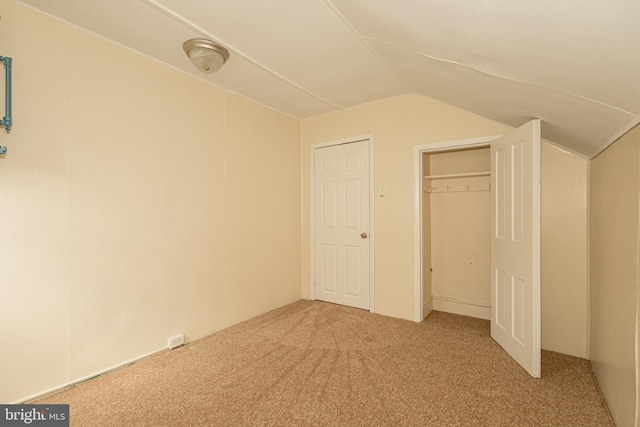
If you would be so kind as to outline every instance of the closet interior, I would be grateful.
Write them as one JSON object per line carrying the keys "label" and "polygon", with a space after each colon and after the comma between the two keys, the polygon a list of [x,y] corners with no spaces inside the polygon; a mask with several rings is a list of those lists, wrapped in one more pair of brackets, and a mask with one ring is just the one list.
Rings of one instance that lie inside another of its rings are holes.
{"label": "closet interior", "polygon": [[433,310],[442,311],[487,319],[490,319],[490,270],[491,258],[490,235],[491,224],[490,193],[491,178],[490,147],[484,146],[447,151],[427,152],[422,154],[423,193],[422,198],[422,245],[423,313],[425,317]]}

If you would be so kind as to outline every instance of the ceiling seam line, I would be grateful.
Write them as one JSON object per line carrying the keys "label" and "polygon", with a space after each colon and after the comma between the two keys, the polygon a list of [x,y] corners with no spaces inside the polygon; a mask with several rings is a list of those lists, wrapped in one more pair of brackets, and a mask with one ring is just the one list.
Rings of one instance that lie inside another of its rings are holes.
{"label": "ceiling seam line", "polygon": [[[159,4],[154,0],[138,0],[159,12],[201,35],[205,37],[208,37],[221,44],[246,61],[250,63],[266,73],[286,84],[311,97],[330,106],[339,110],[344,110],[344,108],[308,90],[257,61],[245,54],[240,50],[236,48],[198,26],[192,22],[172,11],[164,6]],[[234,87],[240,86],[236,84]]]}
{"label": "ceiling seam line", "polygon": [[382,65],[396,80],[400,84],[411,92],[416,93],[415,89],[397,75],[393,69],[383,57],[367,42],[365,37],[356,29],[330,0],[323,0],[327,5],[342,21],[349,29],[371,53]]}
{"label": "ceiling seam line", "polygon": [[603,106],[611,109],[631,116],[635,116],[634,112],[630,112],[603,102],[549,86],[542,84],[530,81],[516,79],[495,74],[482,70],[460,62],[432,56],[416,50],[406,48],[393,43],[367,36],[363,36],[364,38],[392,46],[399,49],[412,52],[416,54],[435,61],[459,66],[488,76],[512,82],[525,84],[549,90]]}
{"label": "ceiling seam line", "polygon": [[419,52],[418,53],[419,55],[438,61],[460,66],[485,75],[512,82],[525,84],[554,91],[560,93],[576,98],[597,104],[623,113],[633,116],[633,113],[597,100],[586,97],[542,84],[530,81],[517,79],[499,75],[488,72],[459,62],[447,60],[435,57]]}

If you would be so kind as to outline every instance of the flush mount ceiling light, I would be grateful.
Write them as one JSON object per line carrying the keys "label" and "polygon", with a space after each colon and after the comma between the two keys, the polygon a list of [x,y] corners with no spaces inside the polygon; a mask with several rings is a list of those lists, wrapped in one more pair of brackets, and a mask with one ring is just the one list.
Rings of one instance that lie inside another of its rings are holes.
{"label": "flush mount ceiling light", "polygon": [[229,53],[227,49],[210,40],[198,38],[189,40],[183,44],[183,48],[193,64],[201,71],[207,74],[213,73],[220,69],[229,57]]}

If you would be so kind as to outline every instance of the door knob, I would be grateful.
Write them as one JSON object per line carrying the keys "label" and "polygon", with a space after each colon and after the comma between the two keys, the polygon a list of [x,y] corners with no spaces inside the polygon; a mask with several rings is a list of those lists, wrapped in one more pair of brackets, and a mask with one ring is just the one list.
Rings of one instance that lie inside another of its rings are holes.
{"label": "door knob", "polygon": [[366,239],[368,236],[369,235],[365,232],[364,232],[360,234],[361,238]]}

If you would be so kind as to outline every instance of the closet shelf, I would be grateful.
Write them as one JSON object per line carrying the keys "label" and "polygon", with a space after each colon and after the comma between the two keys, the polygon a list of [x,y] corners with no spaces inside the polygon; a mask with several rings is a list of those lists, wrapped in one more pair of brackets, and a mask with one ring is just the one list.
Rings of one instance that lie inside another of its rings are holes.
{"label": "closet shelf", "polygon": [[437,179],[460,178],[469,177],[488,176],[492,175],[490,171],[486,171],[484,172],[461,173],[453,174],[430,175],[425,176],[422,178],[429,179]]}

